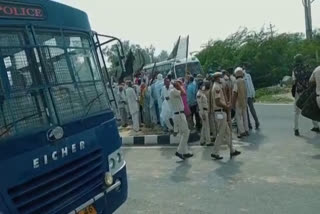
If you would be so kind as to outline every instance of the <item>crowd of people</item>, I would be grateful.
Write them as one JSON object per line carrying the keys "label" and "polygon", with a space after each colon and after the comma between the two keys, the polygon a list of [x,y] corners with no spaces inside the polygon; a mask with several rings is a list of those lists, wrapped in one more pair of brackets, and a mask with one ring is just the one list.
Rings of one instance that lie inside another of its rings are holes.
{"label": "crowd of people", "polygon": [[[134,81],[127,81],[118,85],[115,91],[117,100],[120,120],[123,127],[128,127],[128,118],[132,118],[132,128],[134,132],[140,131],[142,124],[146,127],[152,128],[155,126],[161,126],[164,131],[180,138],[180,143],[176,154],[179,158],[184,159],[189,158],[193,156],[188,147],[188,140],[191,132],[199,132],[201,137],[200,144],[204,146],[213,146],[212,158],[218,160],[222,159],[219,153],[220,145],[224,143],[229,146],[231,158],[240,154],[240,152],[233,149],[232,140],[233,127],[236,127],[236,133],[238,138],[249,137],[251,128],[260,129],[260,123],[254,106],[255,100],[255,88],[249,70],[243,65],[235,69],[231,68],[207,75],[206,77],[200,76],[186,75],[186,78],[173,79],[170,74],[164,78],[162,74],[156,74],[154,78],[144,75],[137,76]],[[298,54],[295,58],[295,63],[293,73],[293,84],[294,82],[293,95],[296,101],[295,105],[294,132],[296,136],[300,136],[299,127],[299,117],[302,111],[296,104],[300,97],[312,83],[316,85],[316,102],[320,110],[320,67],[316,68],[312,74],[308,73],[303,63],[302,56]],[[313,125],[312,131],[320,133],[319,125],[316,121],[312,121]],[[254,128],[251,122],[251,114],[254,122]]]}
{"label": "crowd of people", "polygon": [[200,143],[204,146],[213,146],[212,158],[218,160],[222,159],[219,153],[220,145],[225,143],[229,146],[231,158],[240,154],[239,151],[234,150],[232,143],[232,136],[233,124],[237,125],[236,131],[238,138],[243,138],[249,136],[249,130],[253,128],[250,121],[250,111],[255,123],[255,128],[259,129],[260,123],[254,107],[255,89],[250,74],[244,67],[232,68],[207,75],[206,77],[188,75],[184,78],[173,79],[170,74],[164,78],[161,74],[157,74],[155,78],[150,79],[146,76],[137,76],[133,82],[129,81],[119,84],[116,94],[122,126],[125,127],[128,125],[128,118],[132,117],[132,128],[134,132],[138,132],[141,128],[142,124],[147,127],[161,126],[164,131],[174,135],[180,137],[180,143],[176,155],[183,160],[194,155],[188,150],[188,140],[191,132],[199,132],[201,136]]}

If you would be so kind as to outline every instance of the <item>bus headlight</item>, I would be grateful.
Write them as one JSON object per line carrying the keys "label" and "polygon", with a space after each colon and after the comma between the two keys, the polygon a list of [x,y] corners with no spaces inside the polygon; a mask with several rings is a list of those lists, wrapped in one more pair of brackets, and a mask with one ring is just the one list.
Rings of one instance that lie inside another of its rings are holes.
{"label": "bus headlight", "polygon": [[115,167],[115,163],[116,164],[114,159],[112,158],[110,158],[109,161],[109,170],[113,169]]}
{"label": "bus headlight", "polygon": [[122,161],[122,153],[120,152],[116,154],[118,155],[117,156],[116,161],[119,163],[123,162]]}
{"label": "bus headlight", "polygon": [[105,173],[105,175],[104,179],[105,183],[107,186],[111,186],[113,183],[113,177],[111,173],[109,172],[107,173]]}
{"label": "bus headlight", "polygon": [[125,167],[125,162],[123,154],[121,150],[122,149],[119,149],[108,155],[108,159],[107,159],[109,167],[109,172],[113,175],[115,175],[124,165]]}

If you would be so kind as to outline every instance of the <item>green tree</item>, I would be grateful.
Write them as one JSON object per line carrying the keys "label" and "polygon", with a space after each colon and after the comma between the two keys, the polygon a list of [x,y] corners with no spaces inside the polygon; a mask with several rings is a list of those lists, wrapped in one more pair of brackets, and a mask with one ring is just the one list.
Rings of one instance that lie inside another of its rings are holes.
{"label": "green tree", "polygon": [[314,31],[314,40],[305,40],[303,33],[279,34],[272,33],[262,28],[259,32],[250,31],[246,28],[241,28],[235,33],[229,36],[224,40],[209,41],[204,47],[204,49],[197,55],[206,73],[207,72],[215,71],[222,69],[239,66],[244,63],[248,64],[251,71],[254,82],[257,88],[269,86],[276,84],[286,75],[291,75],[293,67],[293,59],[296,54],[300,53],[304,55],[305,61],[310,66],[310,71],[319,64],[320,42],[320,31],[318,30]]}

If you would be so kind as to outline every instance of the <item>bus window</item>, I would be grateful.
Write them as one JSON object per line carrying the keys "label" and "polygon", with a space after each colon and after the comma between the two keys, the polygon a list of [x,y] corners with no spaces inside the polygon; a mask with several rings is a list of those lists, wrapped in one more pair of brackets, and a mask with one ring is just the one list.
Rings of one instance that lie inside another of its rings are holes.
{"label": "bus window", "polygon": [[[46,41],[41,41],[44,46],[40,49],[44,50],[47,69],[48,76],[52,78],[48,78],[50,83],[54,84],[52,91],[54,102],[55,102],[58,116],[61,122],[66,122],[77,118],[108,109],[109,107],[108,101],[104,92],[103,91],[103,85],[97,63],[93,53],[89,46],[89,40],[83,35],[65,34],[63,43],[60,35],[54,35],[55,41],[48,36],[41,36],[50,39]],[[50,47],[45,46],[50,42]],[[70,62],[68,66],[68,61]]]}
{"label": "bus window", "polygon": [[175,70],[177,78],[184,77],[186,76],[186,70],[187,68],[187,72],[192,75],[197,75],[201,73],[201,66],[199,62],[195,62],[191,63],[188,63],[188,65],[184,64],[177,65],[175,66]]}
{"label": "bus window", "polygon": [[[2,66],[5,69],[3,77],[6,79],[1,79],[1,82],[6,82],[9,84],[4,84],[3,88],[9,92],[10,92],[10,99],[6,99],[3,92],[1,96],[0,117],[0,137],[13,135],[18,132],[30,129],[34,129],[48,126],[49,123],[45,108],[43,101],[43,94],[39,92],[40,88],[33,88],[40,86],[40,82],[37,79],[38,75],[37,72],[31,64],[32,60],[30,54],[33,49],[27,46],[25,41],[26,35],[21,31],[1,31],[0,36],[0,58]],[[5,85],[9,88],[5,89],[4,85]],[[27,89],[28,93],[25,92]]]}

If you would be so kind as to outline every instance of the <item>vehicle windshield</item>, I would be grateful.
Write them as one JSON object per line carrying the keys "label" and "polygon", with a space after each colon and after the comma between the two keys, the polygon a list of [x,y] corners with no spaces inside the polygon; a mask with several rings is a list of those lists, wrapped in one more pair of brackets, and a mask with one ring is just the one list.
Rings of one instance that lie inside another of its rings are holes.
{"label": "vehicle windshield", "polygon": [[24,31],[20,31],[1,31],[0,36],[0,66],[1,73],[0,80],[0,137],[13,135],[24,132],[48,127],[51,124],[62,124],[104,111],[110,107],[105,88],[104,79],[101,74],[94,48],[89,36],[81,33],[67,32],[54,32],[46,30]]}
{"label": "vehicle windshield", "polygon": [[185,74],[186,68],[187,67],[187,73],[189,73],[194,76],[195,75],[197,75],[201,73],[201,66],[199,62],[191,62],[193,63],[188,63],[186,67],[186,65],[187,64],[184,64],[176,65],[175,68],[177,78],[183,77],[187,76]]}

